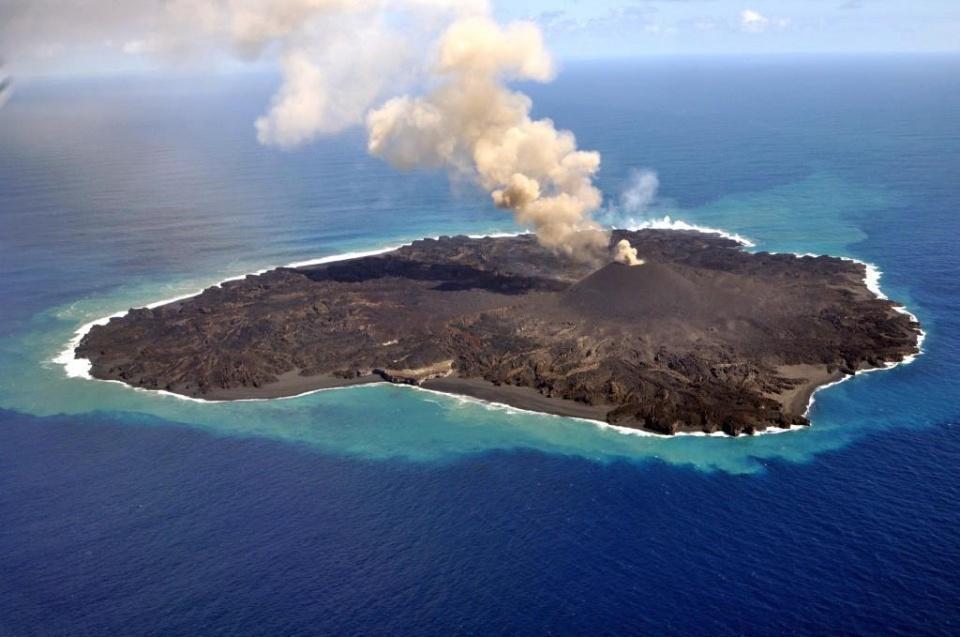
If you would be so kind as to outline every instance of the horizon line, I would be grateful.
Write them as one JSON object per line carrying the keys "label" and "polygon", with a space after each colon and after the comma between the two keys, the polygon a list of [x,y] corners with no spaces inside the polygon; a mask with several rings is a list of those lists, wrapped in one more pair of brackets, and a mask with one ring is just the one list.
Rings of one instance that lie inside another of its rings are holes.
{"label": "horizon line", "polygon": [[[606,63],[651,62],[672,60],[691,61],[713,60],[722,61],[743,61],[836,58],[960,58],[960,50],[923,51],[871,50],[871,51],[721,52],[656,52],[637,54],[568,57],[561,55],[554,56],[561,69],[569,65]],[[131,77],[168,76],[174,78],[250,76],[270,76],[280,74],[276,68],[265,61],[247,65],[232,64],[220,65],[215,64],[191,69],[175,65],[167,66],[153,65],[140,68],[134,68],[31,71],[10,73],[19,80],[66,79],[101,79]]]}

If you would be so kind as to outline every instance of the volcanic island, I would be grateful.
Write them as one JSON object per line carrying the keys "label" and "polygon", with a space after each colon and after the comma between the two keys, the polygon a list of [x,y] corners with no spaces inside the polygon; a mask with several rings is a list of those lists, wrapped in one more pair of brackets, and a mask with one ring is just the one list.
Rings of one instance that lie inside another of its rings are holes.
{"label": "volcanic island", "polygon": [[88,331],[74,353],[90,361],[92,377],[209,400],[287,397],[318,389],[386,381],[479,398],[539,412],[604,421],[617,426],[667,434],[686,432],[745,434],[809,424],[805,414],[814,389],[861,370],[883,367],[917,353],[921,329],[914,318],[867,289],[864,264],[838,257],[745,252],[737,241],[697,231],[649,230],[611,232],[611,246],[626,238],[645,260],[644,264],[586,263],[548,251],[531,235],[477,238],[458,236],[419,240],[389,252],[304,267],[282,267],[212,287],[191,298],[148,309],[134,309]]}

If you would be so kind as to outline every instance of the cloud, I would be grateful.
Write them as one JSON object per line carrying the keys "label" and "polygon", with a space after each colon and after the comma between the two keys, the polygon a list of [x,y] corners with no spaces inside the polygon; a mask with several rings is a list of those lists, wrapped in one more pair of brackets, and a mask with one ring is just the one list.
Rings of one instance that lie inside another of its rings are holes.
{"label": "cloud", "polygon": [[752,9],[746,9],[740,12],[740,26],[742,30],[751,33],[760,33],[766,31],[771,27],[784,28],[789,25],[789,20],[782,18],[770,18]]}
{"label": "cloud", "polygon": [[716,19],[708,17],[699,17],[685,22],[683,26],[688,26],[699,32],[709,32],[716,31],[720,26],[719,22]]}
{"label": "cloud", "polygon": [[760,32],[765,30],[770,24],[770,20],[765,16],[754,10],[746,9],[741,12],[740,17],[740,24],[743,29],[750,32]]}
{"label": "cloud", "polygon": [[659,9],[654,5],[649,3],[634,3],[609,7],[603,12],[587,17],[575,18],[565,11],[561,10],[553,10],[543,12],[533,18],[546,32],[584,32],[609,34],[615,31],[622,31],[653,26],[654,16],[659,13]]}
{"label": "cloud", "polygon": [[121,51],[126,55],[134,56],[155,53],[158,49],[157,43],[151,40],[141,39],[136,39],[125,42],[121,47]]}

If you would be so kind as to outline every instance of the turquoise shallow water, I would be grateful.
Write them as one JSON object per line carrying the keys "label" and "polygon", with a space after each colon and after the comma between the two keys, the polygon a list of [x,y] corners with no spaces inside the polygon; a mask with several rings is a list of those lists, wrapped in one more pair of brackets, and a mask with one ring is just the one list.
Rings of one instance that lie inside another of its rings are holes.
{"label": "turquoise shallow water", "polygon": [[[175,281],[121,285],[106,295],[76,301],[47,310],[32,318],[25,335],[16,335],[4,353],[17,362],[4,366],[0,380],[5,400],[2,407],[36,415],[110,413],[141,420],[145,415],[198,427],[219,435],[259,436],[314,445],[322,450],[374,458],[443,459],[490,450],[528,448],[604,461],[621,458],[653,458],[697,467],[738,472],[758,470],[768,458],[808,459],[820,451],[837,448],[857,433],[857,424],[830,414],[830,394],[842,395],[842,386],[821,395],[812,413],[817,426],[811,430],[730,440],[681,437],[673,439],[628,435],[583,421],[540,415],[407,388],[384,385],[320,392],[288,400],[214,404],[180,400],[172,396],[131,390],[123,385],[67,377],[63,366],[54,362],[78,326],[116,312],[199,290],[224,278],[278,264],[249,260],[246,265],[234,262],[217,273]],[[846,185],[836,177],[815,173],[803,181],[737,197],[726,197],[699,208],[683,209],[672,205],[650,212],[646,219],[623,218],[622,224],[663,223],[664,216],[741,233],[757,245],[752,250],[799,251],[847,255],[846,247],[864,238],[862,232],[844,217],[863,201],[884,202],[883,193]],[[499,224],[463,224],[447,232],[493,232],[513,229],[501,219]],[[369,240],[341,246],[343,250],[380,248],[391,239]],[[827,238],[820,242],[811,241],[811,235],[822,234]],[[804,220],[785,232],[792,219]],[[900,376],[906,369],[886,373]],[[853,383],[871,382],[864,376]]]}
{"label": "turquoise shallow water", "polygon": [[613,219],[623,225],[666,217],[743,234],[763,250],[840,254],[864,260],[883,270],[882,289],[917,313],[928,334],[923,355],[910,365],[865,375],[818,393],[809,430],[750,438],[630,437],[580,421],[512,411],[394,386],[365,386],[279,401],[201,404],[68,376],[54,360],[78,327],[92,320],[269,266],[390,245],[424,236],[518,230],[484,196],[435,174],[395,172],[365,155],[362,135],[354,131],[290,153],[259,147],[251,124],[270,96],[272,78],[130,78],[22,83],[0,115],[0,635],[553,634],[957,634],[960,589],[960,388],[960,215],[960,61],[951,57],[672,60],[570,66],[552,86],[530,87],[539,112],[576,131],[582,146],[603,152],[600,184],[612,205],[634,169],[657,169],[662,197],[641,219]]}
{"label": "turquoise shallow water", "polygon": [[[40,85],[4,112],[5,182],[12,190],[5,203],[8,269],[12,267],[12,293],[27,297],[18,309],[23,322],[5,324],[0,371],[0,407],[36,415],[102,413],[148,416],[195,426],[220,435],[254,435],[315,445],[323,450],[367,457],[429,460],[495,449],[529,448],[596,459],[648,458],[736,472],[755,471],[770,457],[802,461],[873,430],[916,424],[914,418],[896,412],[897,396],[913,394],[927,379],[928,356],[909,367],[863,377],[820,394],[811,416],[816,426],[807,431],[737,440],[681,438],[670,440],[623,435],[584,422],[525,413],[386,385],[319,393],[291,400],[233,404],[198,404],[65,375],[62,367],[52,363],[79,325],[124,309],[192,292],[228,277],[293,261],[396,244],[425,235],[514,231],[516,227],[464,184],[448,185],[441,175],[395,173],[362,154],[362,140],[353,133],[289,154],[259,147],[250,139],[248,125],[265,87],[257,79],[229,83],[197,93],[189,80],[175,85],[170,96],[145,83]],[[559,123],[579,130],[583,145],[599,147],[606,157],[603,185],[613,198],[632,167],[664,165],[655,155],[658,150],[666,156],[661,200],[639,218],[613,215],[612,221],[627,226],[665,217],[734,232],[753,240],[756,250],[824,253],[871,259],[861,246],[868,242],[872,217],[910,205],[911,194],[884,180],[865,179],[849,166],[832,167],[821,156],[812,162],[792,148],[775,172],[756,172],[762,157],[783,152],[783,133],[795,144],[793,129],[773,130],[757,122],[749,136],[724,152],[748,145],[751,154],[739,158],[757,176],[754,184],[731,162],[738,189],[710,183],[686,193],[695,175],[685,174],[681,184],[670,182],[678,146],[697,152],[693,140],[668,138],[652,153],[643,139],[649,123],[605,121],[601,138],[592,114],[576,111],[576,101],[549,102],[561,85],[543,91],[542,108],[560,110]],[[926,320],[930,318],[911,296],[911,287],[887,276],[883,288]],[[722,118],[702,146],[718,145],[735,133]],[[656,73],[644,67],[612,70],[607,91],[621,90],[618,73]],[[701,127],[730,113],[709,111],[690,116]],[[209,124],[225,102],[237,109],[224,122]],[[874,260],[881,269],[897,268],[900,256],[890,254]],[[626,154],[634,137],[646,148],[640,158]],[[810,115],[799,108],[789,113],[800,127]],[[861,402],[873,403],[887,417],[879,418]],[[171,114],[186,99],[186,118]],[[928,347],[934,347],[939,334],[933,324]],[[699,156],[689,169],[699,173]],[[667,110],[651,118],[676,116]]]}

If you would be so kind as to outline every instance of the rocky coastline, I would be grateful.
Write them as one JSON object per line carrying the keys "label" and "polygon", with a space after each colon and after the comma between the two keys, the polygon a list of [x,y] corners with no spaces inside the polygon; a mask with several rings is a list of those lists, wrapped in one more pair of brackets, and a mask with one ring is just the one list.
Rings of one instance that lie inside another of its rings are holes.
{"label": "rocky coastline", "polygon": [[542,248],[532,235],[477,238],[461,236],[419,240],[390,252],[298,268],[279,268],[209,288],[199,295],[153,308],[135,309],[87,332],[76,349],[76,355],[90,360],[92,377],[197,398],[224,400],[283,397],[317,389],[369,382],[407,383],[554,414],[589,418],[620,426],[667,434],[690,432],[740,434],[809,424],[804,412],[815,389],[861,370],[882,367],[916,353],[921,330],[914,319],[867,289],[863,264],[840,258],[745,252],[736,241],[695,231],[649,230],[613,232],[610,245],[627,238],[646,262],[641,266],[573,261]]}

